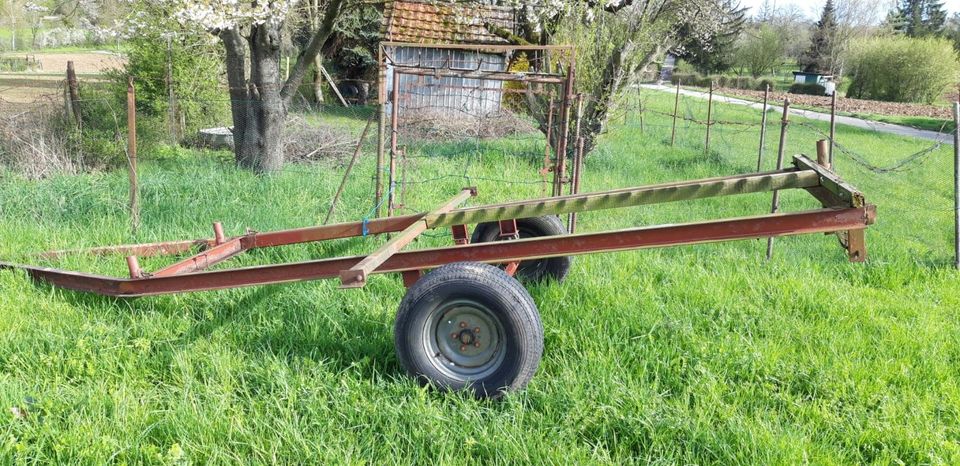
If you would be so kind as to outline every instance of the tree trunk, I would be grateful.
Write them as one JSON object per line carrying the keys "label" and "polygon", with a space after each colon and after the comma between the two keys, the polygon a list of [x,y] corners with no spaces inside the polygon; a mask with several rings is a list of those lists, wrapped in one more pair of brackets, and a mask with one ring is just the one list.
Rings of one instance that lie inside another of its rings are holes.
{"label": "tree trunk", "polygon": [[[286,103],[281,96],[281,89],[284,84],[280,74],[280,29],[267,25],[254,27],[247,41],[236,31],[221,33],[227,53],[227,72],[230,88],[232,117],[234,126],[233,133],[235,158],[238,166],[260,173],[276,171],[283,167],[283,125],[287,115]],[[249,82],[245,79],[245,45],[250,49],[250,73]]]}

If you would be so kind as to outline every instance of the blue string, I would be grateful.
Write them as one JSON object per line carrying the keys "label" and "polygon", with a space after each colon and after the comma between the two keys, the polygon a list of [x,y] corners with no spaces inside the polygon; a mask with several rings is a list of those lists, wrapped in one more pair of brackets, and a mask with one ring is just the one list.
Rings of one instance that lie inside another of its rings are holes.
{"label": "blue string", "polygon": [[362,237],[368,237],[369,233],[368,225],[371,217],[376,214],[383,205],[386,199],[388,199],[394,191],[395,186],[397,182],[394,181],[385,195],[380,198],[378,202],[371,210],[367,215],[363,217],[362,222]]}

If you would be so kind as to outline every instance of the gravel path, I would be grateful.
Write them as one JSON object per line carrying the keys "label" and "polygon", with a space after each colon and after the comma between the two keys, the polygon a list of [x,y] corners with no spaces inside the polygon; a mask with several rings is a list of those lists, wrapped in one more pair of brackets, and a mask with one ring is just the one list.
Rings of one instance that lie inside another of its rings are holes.
{"label": "gravel path", "polygon": [[[866,120],[852,117],[837,115],[836,119],[837,125],[845,125],[877,132],[938,142],[953,145],[953,135],[918,129],[904,126]],[[751,101],[720,95],[714,95],[714,100],[718,102],[749,107],[762,111],[764,104]],[[789,114],[812,120],[830,122],[830,114],[799,109],[791,109]],[[660,85],[642,85],[641,88],[671,93],[676,92],[676,87]],[[681,95],[705,99],[709,97],[709,93],[681,89]],[[776,105],[768,106],[782,113],[782,106]]]}

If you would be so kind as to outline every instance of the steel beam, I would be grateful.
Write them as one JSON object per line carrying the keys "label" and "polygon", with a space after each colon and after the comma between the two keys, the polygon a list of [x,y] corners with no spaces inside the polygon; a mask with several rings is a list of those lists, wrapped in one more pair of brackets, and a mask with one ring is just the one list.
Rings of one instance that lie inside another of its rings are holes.
{"label": "steel beam", "polygon": [[225,261],[249,249],[250,236],[246,236],[229,240],[196,255],[176,263],[150,274],[151,277],[160,277],[186,274],[204,270],[214,265]]}
{"label": "steel beam", "polygon": [[644,187],[589,194],[574,195],[457,210],[447,214],[430,215],[425,218],[430,228],[441,228],[459,224],[475,224],[503,220],[601,210],[743,194],[766,192],[777,190],[811,188],[819,185],[820,176],[814,171],[784,171],[770,174],[748,175],[715,181],[678,183],[649,187]]}
{"label": "steel beam", "polygon": [[[478,244],[398,253],[387,260],[372,273],[393,273],[429,269],[456,262],[467,261],[498,263],[606,252],[808,234],[863,230],[875,220],[875,208],[869,205],[863,208],[831,209],[678,225],[641,228],[616,231]],[[201,291],[332,278],[359,261],[362,257],[329,259],[302,263],[265,266],[142,279],[120,279],[45,268],[22,266],[0,262],[0,269],[22,269],[33,278],[64,288],[118,297],[133,297]]]}

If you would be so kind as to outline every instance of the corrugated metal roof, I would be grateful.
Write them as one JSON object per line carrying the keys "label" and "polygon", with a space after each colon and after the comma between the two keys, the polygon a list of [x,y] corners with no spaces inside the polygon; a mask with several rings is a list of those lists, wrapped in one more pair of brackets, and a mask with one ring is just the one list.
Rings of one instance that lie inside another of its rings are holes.
{"label": "corrugated metal roof", "polygon": [[407,0],[389,2],[385,7],[383,30],[386,41],[426,44],[435,44],[446,43],[476,45],[508,44],[508,41],[490,32],[487,24],[515,33],[514,12],[512,8],[474,3],[447,3],[439,1],[428,2]]}

